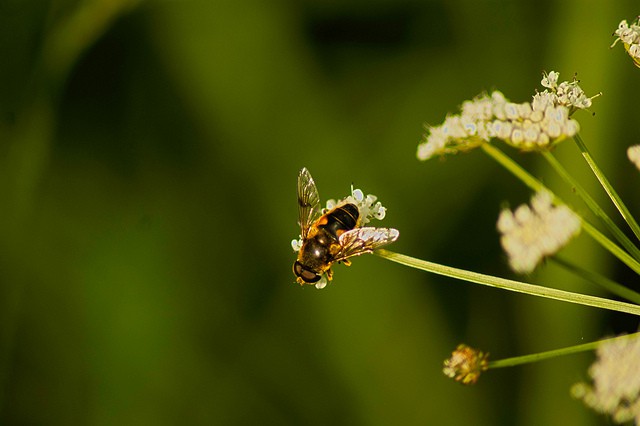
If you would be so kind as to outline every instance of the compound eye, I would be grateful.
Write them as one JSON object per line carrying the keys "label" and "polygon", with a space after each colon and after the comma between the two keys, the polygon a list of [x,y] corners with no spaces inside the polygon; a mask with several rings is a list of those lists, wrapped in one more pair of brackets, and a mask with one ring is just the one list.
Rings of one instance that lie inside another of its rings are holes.
{"label": "compound eye", "polygon": [[296,276],[301,278],[305,283],[312,284],[317,282],[321,279],[321,275],[318,274],[308,269],[299,262],[295,261],[293,269]]}

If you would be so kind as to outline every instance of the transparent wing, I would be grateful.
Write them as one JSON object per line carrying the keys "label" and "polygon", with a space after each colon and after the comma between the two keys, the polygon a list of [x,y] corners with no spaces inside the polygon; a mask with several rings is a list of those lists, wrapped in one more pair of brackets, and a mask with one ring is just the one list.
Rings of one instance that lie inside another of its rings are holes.
{"label": "transparent wing", "polygon": [[372,252],[375,249],[395,241],[399,235],[399,231],[392,228],[363,227],[354,229],[344,233],[340,236],[339,241],[341,248],[339,252],[335,255],[335,260],[338,261],[344,260],[350,257]]}
{"label": "transparent wing", "polygon": [[299,220],[298,222],[301,228],[301,236],[303,240],[306,238],[309,228],[321,215],[321,209],[319,195],[314,181],[309,172],[305,167],[299,173],[297,185],[297,194],[299,214]]}

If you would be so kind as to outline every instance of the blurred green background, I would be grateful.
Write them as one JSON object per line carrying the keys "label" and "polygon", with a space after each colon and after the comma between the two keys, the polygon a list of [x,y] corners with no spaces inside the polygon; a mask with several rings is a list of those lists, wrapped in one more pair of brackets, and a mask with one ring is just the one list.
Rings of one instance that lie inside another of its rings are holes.
{"label": "blurred green background", "polygon": [[[342,0],[254,1],[0,0],[0,425],[272,425],[586,425],[609,424],[568,396],[571,384],[586,379],[592,353],[487,373],[475,387],[463,387],[441,374],[442,361],[460,341],[490,352],[496,359],[573,345],[638,327],[634,318],[480,287],[415,271],[370,255],[357,258],[352,267],[337,266],[333,283],[323,291],[294,284],[290,241],[298,235],[294,179],[303,165],[311,170],[323,200],[345,196],[351,183],[380,198],[389,211],[384,223],[402,231],[392,250],[459,267],[511,278],[494,226],[501,205],[525,203],[532,194],[480,151],[419,164],[414,155],[425,123],[438,124],[463,101],[485,90],[499,89],[515,102],[529,101],[544,71],[557,70],[565,80],[577,72],[587,94],[604,93],[589,112],[577,113],[585,141],[633,211],[639,212],[638,173],[626,159],[624,148],[640,141],[637,120],[640,74],[622,48],[608,49],[619,21],[639,14],[636,1],[510,1]],[[637,280],[584,234],[565,250],[566,255],[637,288]],[[606,200],[570,140],[556,150],[559,157],[606,206]],[[526,279],[560,288],[601,294],[551,264]],[[571,202],[576,199],[536,156],[507,151]]]}

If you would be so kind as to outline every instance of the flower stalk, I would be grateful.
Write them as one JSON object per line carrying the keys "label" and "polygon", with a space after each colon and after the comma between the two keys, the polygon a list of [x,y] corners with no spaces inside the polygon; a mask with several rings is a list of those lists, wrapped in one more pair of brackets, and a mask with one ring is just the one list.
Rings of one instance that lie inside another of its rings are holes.
{"label": "flower stalk", "polygon": [[629,301],[640,305],[640,294],[627,287],[599,274],[585,269],[576,264],[556,255],[549,259],[553,261],[578,276],[597,285],[606,290]]}
{"label": "flower stalk", "polygon": [[595,215],[601,219],[605,225],[618,241],[636,260],[640,261],[640,251],[622,231],[615,224],[603,210],[580,184],[572,177],[551,152],[543,152],[544,157],[565,182],[571,186]]}
{"label": "flower stalk", "polygon": [[604,344],[622,340],[631,339],[640,336],[640,333],[635,333],[616,337],[563,348],[532,354],[502,359],[488,362],[488,369],[493,369],[516,366],[540,361],[562,356],[584,352],[596,349],[601,345]]}
{"label": "flower stalk", "polygon": [[583,157],[597,178],[624,219],[630,227],[637,238],[640,240],[640,228],[624,203],[595,162],[579,134],[575,134],[573,138],[575,142],[580,150]]}
{"label": "flower stalk", "polygon": [[540,286],[465,270],[435,263],[382,249],[374,250],[374,254],[394,262],[417,269],[470,282],[488,286],[550,299],[626,313],[640,316],[640,305],[633,304],[606,299],[598,297]]}

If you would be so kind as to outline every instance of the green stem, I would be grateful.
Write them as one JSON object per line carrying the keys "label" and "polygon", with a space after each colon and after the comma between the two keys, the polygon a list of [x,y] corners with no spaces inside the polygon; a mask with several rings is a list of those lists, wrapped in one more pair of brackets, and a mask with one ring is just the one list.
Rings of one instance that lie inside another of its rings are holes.
{"label": "green stem", "polygon": [[[518,164],[505,154],[494,146],[490,144],[483,144],[481,147],[485,152],[529,187],[535,191],[546,191],[552,194],[553,193]],[[640,275],[640,263],[601,233],[593,226],[582,218],[582,228],[607,250]],[[555,204],[566,204],[558,197],[553,195]]]}
{"label": "green stem", "polygon": [[374,254],[394,262],[417,269],[445,276],[488,286],[550,299],[558,300],[583,305],[627,313],[640,316],[640,305],[622,302],[550,288],[492,276],[442,265],[382,249],[377,249]]}
{"label": "green stem", "polygon": [[635,272],[640,275],[640,264],[627,253],[601,233],[592,225],[583,219],[582,222],[582,228],[595,240],[607,250],[628,266]]}
{"label": "green stem", "polygon": [[578,265],[558,256],[552,256],[550,259],[554,261],[568,270],[588,281],[600,286],[610,292],[626,299],[632,302],[640,305],[640,294],[606,277],[594,272],[586,270]]}
{"label": "green stem", "polygon": [[537,192],[544,190],[550,192],[544,185],[513,160],[493,145],[485,142],[481,147],[485,153],[486,153],[530,188]]}
{"label": "green stem", "polygon": [[488,368],[491,369],[510,367],[544,360],[560,356],[578,353],[596,349],[602,344],[618,340],[621,340],[639,337],[640,333],[631,334],[597,341],[565,348],[533,354],[493,361],[488,362]]}
{"label": "green stem", "polygon": [[596,164],[581,137],[580,134],[576,134],[573,138],[581,152],[583,157],[588,164],[595,175],[624,219],[630,227],[637,238],[640,240],[640,228],[622,200],[613,188],[605,176]]}
{"label": "green stem", "polygon": [[580,184],[574,179],[554,156],[551,152],[545,151],[542,155],[556,171],[576,192],[595,215],[599,217],[614,236],[635,259],[640,261],[640,251],[626,235],[622,232],[602,209]]}

